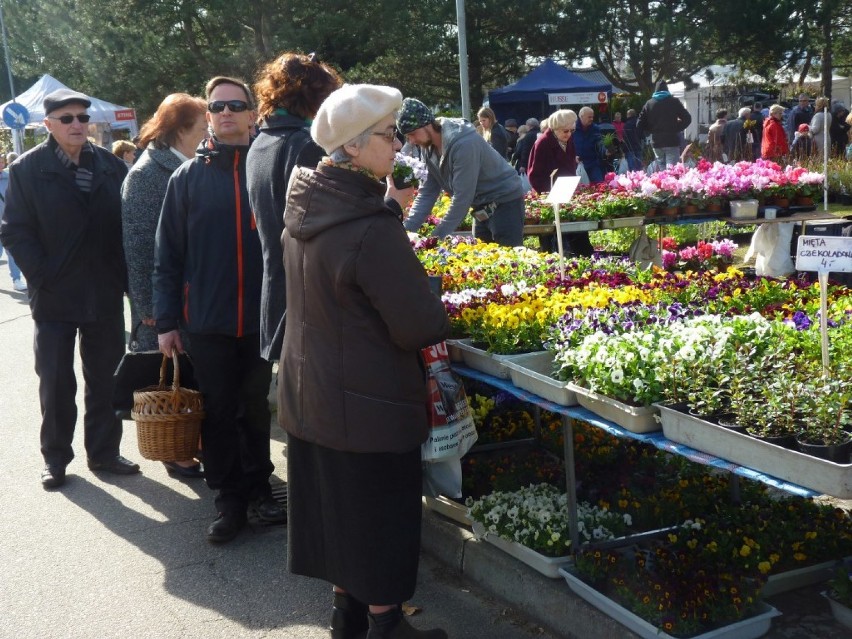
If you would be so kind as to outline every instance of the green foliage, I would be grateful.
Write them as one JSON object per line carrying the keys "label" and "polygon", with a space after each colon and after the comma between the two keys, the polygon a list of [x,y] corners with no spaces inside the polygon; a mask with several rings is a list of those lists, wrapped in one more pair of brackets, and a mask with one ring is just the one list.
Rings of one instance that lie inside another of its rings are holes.
{"label": "green foliage", "polygon": [[[442,109],[457,109],[460,103],[456,6],[444,0],[423,0],[417,4],[400,0],[255,0],[237,5],[221,0],[6,0],[3,5],[16,88],[20,93],[46,72],[75,89],[135,108],[143,121],[167,94],[180,90],[199,95],[206,79],[222,73],[252,81],[260,65],[286,50],[315,51],[321,59],[340,70],[347,81],[387,83]],[[525,4],[512,0],[465,0],[470,103],[477,108],[490,90],[517,80],[547,56],[571,64],[589,56],[616,85],[640,94],[612,102],[614,111],[640,107],[657,79],[681,80],[708,63],[738,63],[747,71],[775,70],[781,62],[808,67],[827,51],[838,68],[852,61],[852,24],[841,0],[821,0],[804,6],[791,0],[753,0],[746,15],[761,17],[759,30],[751,19],[732,19],[747,12],[732,0],[710,3],[687,0],[628,3],[555,0]],[[8,86],[0,81],[0,98],[9,99]]]}

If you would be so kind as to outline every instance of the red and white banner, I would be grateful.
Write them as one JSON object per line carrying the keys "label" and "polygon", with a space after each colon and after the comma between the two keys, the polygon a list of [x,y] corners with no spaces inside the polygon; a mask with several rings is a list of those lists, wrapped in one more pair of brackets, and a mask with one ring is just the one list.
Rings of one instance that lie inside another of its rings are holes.
{"label": "red and white banner", "polygon": [[116,121],[131,121],[136,119],[134,109],[122,109],[114,111]]}

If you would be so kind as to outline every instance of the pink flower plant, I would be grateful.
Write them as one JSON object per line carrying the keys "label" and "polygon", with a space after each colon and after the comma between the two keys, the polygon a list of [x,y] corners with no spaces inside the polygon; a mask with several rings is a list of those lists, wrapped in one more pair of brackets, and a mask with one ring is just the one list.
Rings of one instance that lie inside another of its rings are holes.
{"label": "pink flower plant", "polygon": [[676,244],[670,246],[671,250],[664,248],[662,252],[662,267],[667,271],[680,270],[690,270],[694,271],[716,269],[729,265],[733,262],[734,252],[739,246],[728,238],[711,242],[699,241],[696,246],[688,246],[677,251]]}
{"label": "pink flower plant", "polygon": [[739,162],[731,166],[718,162],[711,163],[702,158],[695,167],[690,168],[682,164],[648,175],[641,171],[629,172],[621,175],[607,174],[606,187],[612,191],[637,194],[659,204],[683,199],[696,202],[714,201],[719,204],[723,198],[740,198],[757,196],[763,194],[775,194],[787,187],[793,187],[801,191],[807,191],[820,186],[825,178],[822,174],[810,172],[806,168],[789,166],[782,168],[776,163],[761,159],[754,162]]}

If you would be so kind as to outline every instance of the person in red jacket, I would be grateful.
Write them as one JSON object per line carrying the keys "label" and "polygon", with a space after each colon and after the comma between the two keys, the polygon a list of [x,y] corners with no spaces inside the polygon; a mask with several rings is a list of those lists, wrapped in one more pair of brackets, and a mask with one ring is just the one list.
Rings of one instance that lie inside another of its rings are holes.
{"label": "person in red jacket", "polygon": [[764,159],[768,159],[780,163],[788,153],[786,133],[783,127],[783,118],[784,108],[778,104],[773,104],[769,110],[769,117],[764,120],[763,125],[763,132],[761,148],[761,155]]}

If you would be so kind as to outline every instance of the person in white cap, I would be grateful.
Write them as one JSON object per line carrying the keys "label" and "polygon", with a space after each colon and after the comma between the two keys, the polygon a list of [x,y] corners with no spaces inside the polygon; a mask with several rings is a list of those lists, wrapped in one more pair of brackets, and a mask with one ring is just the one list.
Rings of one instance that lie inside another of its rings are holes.
{"label": "person in white cap", "polygon": [[332,639],[382,639],[445,639],[443,630],[418,631],[403,618],[400,604],[413,596],[417,576],[421,523],[421,444],[427,438],[426,387],[419,350],[445,339],[450,327],[442,301],[430,291],[427,275],[413,251],[401,222],[401,203],[410,193],[395,191],[390,176],[399,144],[394,119],[403,99],[396,88],[372,85],[344,85],[324,100],[311,126],[311,137],[329,154],[315,170],[298,166],[293,169],[285,208],[283,237],[287,299],[286,324],[278,374],[278,419],[287,436],[289,571],[333,583]]}
{"label": "person in white cap", "polygon": [[76,392],[77,382],[74,370],[75,343],[78,338],[85,385],[85,445],[89,469],[123,475],[139,473],[139,466],[119,455],[122,425],[111,406],[114,388],[113,374],[124,352],[124,296],[127,278],[122,239],[120,186],[128,170],[122,161],[108,151],[88,142],[89,97],[66,88],[49,93],[43,101],[48,139],[21,156],[11,168],[0,235],[3,245],[12,253],[26,279],[34,324],[35,367],[39,378],[39,394],[42,413],[41,452],[46,464],[40,476],[43,487],[50,490],[66,483],[66,467],[74,457],[72,442],[77,420]]}

